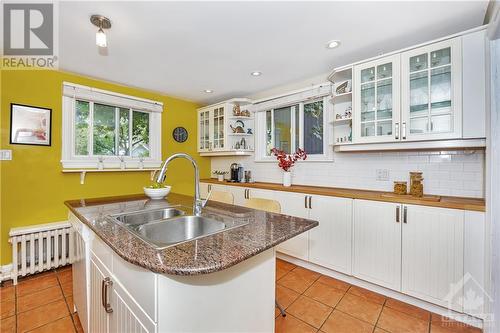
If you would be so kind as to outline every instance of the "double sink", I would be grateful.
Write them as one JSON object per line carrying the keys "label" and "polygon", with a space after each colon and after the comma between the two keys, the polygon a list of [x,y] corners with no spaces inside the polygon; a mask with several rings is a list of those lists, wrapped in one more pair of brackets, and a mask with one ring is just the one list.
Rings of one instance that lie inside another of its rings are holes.
{"label": "double sink", "polygon": [[150,245],[159,250],[185,242],[208,236],[247,224],[249,221],[233,219],[226,217],[211,214],[210,216],[202,216],[186,215],[189,210],[187,207],[179,206],[175,206],[167,208],[142,211],[112,215],[110,217],[112,221],[124,227],[135,236]]}

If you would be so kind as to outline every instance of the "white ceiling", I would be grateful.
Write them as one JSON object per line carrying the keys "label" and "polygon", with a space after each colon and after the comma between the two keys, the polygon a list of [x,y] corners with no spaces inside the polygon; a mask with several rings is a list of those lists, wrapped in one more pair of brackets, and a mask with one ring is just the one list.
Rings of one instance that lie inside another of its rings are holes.
{"label": "white ceiling", "polygon": [[[152,90],[205,104],[236,96],[246,96],[281,85],[305,79],[329,71],[335,67],[481,25],[487,8],[488,1],[464,1],[337,2],[107,2],[60,2],[59,39],[61,69],[128,85]],[[107,55],[99,51],[95,44],[95,28],[89,21],[90,14],[101,14],[110,18],[113,25],[109,31]],[[332,39],[342,40],[341,46],[333,50],[325,49],[325,43]],[[260,77],[249,76],[253,70],[263,71]],[[203,89],[213,89],[215,93],[205,94]]]}

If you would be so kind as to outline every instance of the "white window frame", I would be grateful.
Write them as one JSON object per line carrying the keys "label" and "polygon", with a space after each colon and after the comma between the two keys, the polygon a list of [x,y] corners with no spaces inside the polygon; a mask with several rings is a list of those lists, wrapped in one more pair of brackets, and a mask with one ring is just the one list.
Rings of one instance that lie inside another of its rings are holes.
{"label": "white window frame", "polygon": [[[255,142],[256,146],[255,151],[255,162],[277,162],[274,156],[267,156],[266,142],[267,138],[266,114],[267,110],[272,112],[272,125],[274,128],[274,120],[273,113],[275,109],[299,105],[299,147],[303,149],[304,145],[304,104],[308,104],[314,102],[323,101],[323,154],[308,154],[306,161],[299,161],[302,163],[324,161],[333,161],[333,153],[329,147],[329,141],[330,129],[329,124],[330,116],[333,111],[333,107],[328,96],[324,95],[319,97],[309,97],[288,102],[277,100],[272,107],[256,112],[256,127]],[[296,151],[295,142],[295,118],[292,112],[291,117],[291,151]],[[274,134],[271,139],[274,140]]]}
{"label": "white window frame", "polygon": [[[89,132],[89,155],[76,155],[75,150],[75,122],[76,100],[90,102],[89,109],[89,124],[92,124],[93,110],[93,104],[96,103],[108,105],[117,108],[124,108],[129,109],[130,114],[134,111],[144,112],[149,114],[149,157],[144,157],[141,164],[140,157],[123,156],[124,161],[127,169],[132,169],[141,167],[148,168],[156,168],[160,166],[162,162],[161,147],[161,117],[163,109],[163,103],[90,87],[64,82],[63,85],[62,108],[62,157],[61,162],[64,169],[96,169],[99,165],[99,155],[93,155],[92,150],[93,145],[92,140],[93,135]],[[119,156],[103,155],[103,168],[119,168],[121,160]],[[131,125],[129,131],[133,128]]]}

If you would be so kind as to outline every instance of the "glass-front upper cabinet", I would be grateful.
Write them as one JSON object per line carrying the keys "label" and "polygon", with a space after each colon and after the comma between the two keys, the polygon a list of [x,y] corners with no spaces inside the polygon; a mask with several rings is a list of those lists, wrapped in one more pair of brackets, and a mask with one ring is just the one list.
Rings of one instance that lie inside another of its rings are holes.
{"label": "glass-front upper cabinet", "polygon": [[198,152],[215,152],[223,150],[226,148],[226,117],[225,112],[228,108],[226,103],[223,103],[203,108],[198,110]]}
{"label": "glass-front upper cabinet", "polygon": [[399,96],[400,82],[400,55],[386,57],[370,62],[355,66],[354,71],[354,94],[355,98],[353,120],[353,142],[358,143],[383,142],[387,142],[399,140],[400,102]]}
{"label": "glass-front upper cabinet", "polygon": [[202,109],[198,111],[198,151],[202,152],[207,151],[211,148],[210,137],[210,109]]}
{"label": "glass-front upper cabinet", "polygon": [[461,41],[459,37],[402,53],[402,111],[401,140],[421,140],[452,139],[461,137],[461,119],[462,115],[461,106]]}
{"label": "glass-front upper cabinet", "polygon": [[213,150],[220,150],[224,148],[224,134],[225,129],[224,118],[224,106],[220,106],[213,109],[213,113],[212,117],[213,121]]}

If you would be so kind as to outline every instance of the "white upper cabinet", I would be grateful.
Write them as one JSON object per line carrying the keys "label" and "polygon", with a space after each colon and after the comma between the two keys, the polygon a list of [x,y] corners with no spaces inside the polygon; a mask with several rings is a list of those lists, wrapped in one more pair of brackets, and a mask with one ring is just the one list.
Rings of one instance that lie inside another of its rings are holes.
{"label": "white upper cabinet", "polygon": [[405,52],[401,54],[402,80],[402,112],[401,139],[411,141],[425,140],[456,139],[462,137],[462,96],[461,37],[451,39]]}
{"label": "white upper cabinet", "polygon": [[198,151],[201,155],[206,156],[243,155],[249,155],[253,150],[254,117],[250,110],[251,104],[248,99],[237,98],[198,109]]}
{"label": "white upper cabinet", "polygon": [[354,95],[355,96],[353,122],[353,143],[389,142],[399,140],[400,104],[400,54],[383,58],[370,62],[359,65],[354,67],[354,80],[355,84]]}

